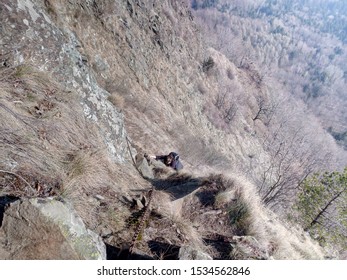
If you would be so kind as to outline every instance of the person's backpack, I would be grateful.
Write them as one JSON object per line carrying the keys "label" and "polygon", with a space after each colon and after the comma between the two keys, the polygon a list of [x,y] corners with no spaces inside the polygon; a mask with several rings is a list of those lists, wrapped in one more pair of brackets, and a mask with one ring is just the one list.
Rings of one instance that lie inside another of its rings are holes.
{"label": "person's backpack", "polygon": [[174,159],[175,164],[174,169],[178,171],[182,169],[183,169],[183,165],[180,161],[179,159],[179,155],[177,153],[173,152],[172,152],[168,155],[172,155]]}
{"label": "person's backpack", "polygon": [[178,160],[176,160],[175,170],[179,171],[179,170],[183,169],[183,164]]}

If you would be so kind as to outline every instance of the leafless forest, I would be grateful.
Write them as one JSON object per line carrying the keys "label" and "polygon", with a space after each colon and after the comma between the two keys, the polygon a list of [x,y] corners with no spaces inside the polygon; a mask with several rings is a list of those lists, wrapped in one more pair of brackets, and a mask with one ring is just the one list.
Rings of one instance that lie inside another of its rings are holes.
{"label": "leafless forest", "polygon": [[347,55],[346,51],[347,33],[347,4],[343,1],[222,1],[193,1],[192,5],[205,33],[205,37],[213,47],[222,52],[239,67],[245,67],[246,60],[256,64],[259,77],[269,85],[278,83],[282,91],[287,94],[301,99],[312,113],[319,118],[325,128],[336,140],[342,147],[347,148],[347,113],[346,109],[347,101],[345,91],[347,79]]}

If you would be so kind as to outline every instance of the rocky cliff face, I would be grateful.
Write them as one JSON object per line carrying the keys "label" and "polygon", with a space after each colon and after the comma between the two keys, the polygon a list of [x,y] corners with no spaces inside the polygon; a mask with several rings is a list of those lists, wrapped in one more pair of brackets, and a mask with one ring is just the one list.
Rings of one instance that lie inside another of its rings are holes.
{"label": "rocky cliff face", "polygon": [[[140,147],[160,154],[165,150],[175,150],[186,155],[188,166],[200,162],[239,169],[249,168],[250,163],[244,160],[250,154],[259,154],[259,161],[267,160],[262,155],[263,150],[258,139],[254,135],[250,107],[245,114],[237,112],[238,119],[228,133],[222,132],[220,128],[227,125],[217,111],[210,112],[217,95],[233,87],[246,89],[244,99],[236,98],[254,107],[254,100],[257,90],[249,86],[250,80],[220,53],[208,49],[203,45],[200,33],[187,6],[174,1],[71,1],[9,1],[3,3],[1,12],[4,19],[2,30],[2,65],[15,66],[27,63],[52,74],[54,79],[65,89],[77,96],[84,112],[85,117],[96,125],[102,138],[113,158],[120,162],[124,161],[126,145],[124,140],[125,132],[121,112],[126,116],[127,131]],[[208,73],[204,65],[208,60],[212,56],[216,66]],[[236,111],[231,108],[230,120]],[[218,123],[211,122],[211,118],[216,118]]]}
{"label": "rocky cliff face", "polygon": [[[125,153],[125,131],[123,121],[123,116],[107,100],[108,93],[97,83],[95,76],[87,64],[88,60],[82,50],[82,43],[73,31],[66,26],[59,26],[58,22],[54,22],[54,8],[49,1],[6,1],[2,3],[1,11],[2,23],[1,34],[2,54],[2,65],[9,67],[18,66],[24,64],[29,64],[36,67],[41,71],[51,72],[55,80],[59,82],[62,86],[75,91],[79,96],[83,109],[86,118],[91,120],[97,125],[110,153],[114,159],[120,162],[124,161]],[[63,17],[60,20],[66,21]]]}

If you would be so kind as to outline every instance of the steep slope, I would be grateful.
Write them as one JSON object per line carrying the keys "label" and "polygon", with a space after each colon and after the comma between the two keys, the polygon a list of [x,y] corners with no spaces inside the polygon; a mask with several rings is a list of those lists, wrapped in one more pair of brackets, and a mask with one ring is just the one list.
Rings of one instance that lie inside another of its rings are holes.
{"label": "steep slope", "polygon": [[[154,258],[169,258],[162,253],[171,248],[175,249],[174,257],[180,247],[189,246],[219,258],[324,258],[321,249],[300,232],[290,237],[289,227],[281,224],[259,201],[257,192],[270,198],[279,192],[269,193],[268,187],[279,178],[285,178],[281,187],[293,186],[303,177],[327,160],[325,153],[316,155],[316,151],[332,139],[325,135],[322,140],[312,143],[300,133],[285,141],[292,131],[282,130],[288,119],[282,120],[279,116],[289,116],[278,110],[271,117],[262,111],[260,100],[269,102],[271,95],[251,64],[241,70],[216,50],[206,48],[188,7],[174,1],[56,1],[6,0],[1,3],[1,101],[0,105],[1,123],[1,196],[51,196],[71,202],[88,227],[102,236],[107,244],[110,258],[128,257],[129,246],[138,241],[139,254]],[[133,165],[131,156],[145,152],[164,153],[173,150],[180,152],[187,173],[174,174],[164,168],[158,170],[153,180],[144,180]],[[140,235],[136,233],[150,188],[156,198],[151,206],[147,226]],[[256,249],[255,255],[242,255],[242,245],[248,241]],[[215,170],[223,170],[227,175],[206,175]],[[277,147],[289,147],[284,153],[274,153]],[[289,113],[296,112],[296,104],[290,102]],[[278,162],[286,168],[273,171]],[[295,119],[289,124],[293,127],[302,120]],[[241,173],[248,179],[238,184]],[[275,126],[270,130],[267,123],[274,120]],[[298,139],[304,139],[300,145],[292,146]],[[284,141],[272,141],[274,135]],[[200,226],[205,222],[209,225],[205,230]],[[182,194],[187,188],[193,188],[189,193]],[[247,235],[244,240],[233,237]],[[307,163],[311,169],[301,169]],[[321,131],[316,126],[311,131]],[[282,198],[288,193],[280,193]],[[132,240],[135,235],[139,240]]]}

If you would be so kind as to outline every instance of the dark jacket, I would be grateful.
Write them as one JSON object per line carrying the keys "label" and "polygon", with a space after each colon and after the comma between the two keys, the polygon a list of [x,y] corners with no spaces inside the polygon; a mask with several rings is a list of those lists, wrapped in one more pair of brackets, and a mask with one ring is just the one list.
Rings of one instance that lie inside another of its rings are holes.
{"label": "dark jacket", "polygon": [[[158,160],[162,161],[165,165],[170,167],[176,170],[177,171],[183,169],[183,166],[179,159],[179,155],[177,153],[173,152],[172,152],[168,155],[164,155],[156,156],[156,160]],[[169,156],[173,158],[171,162],[172,163],[168,163]]]}

